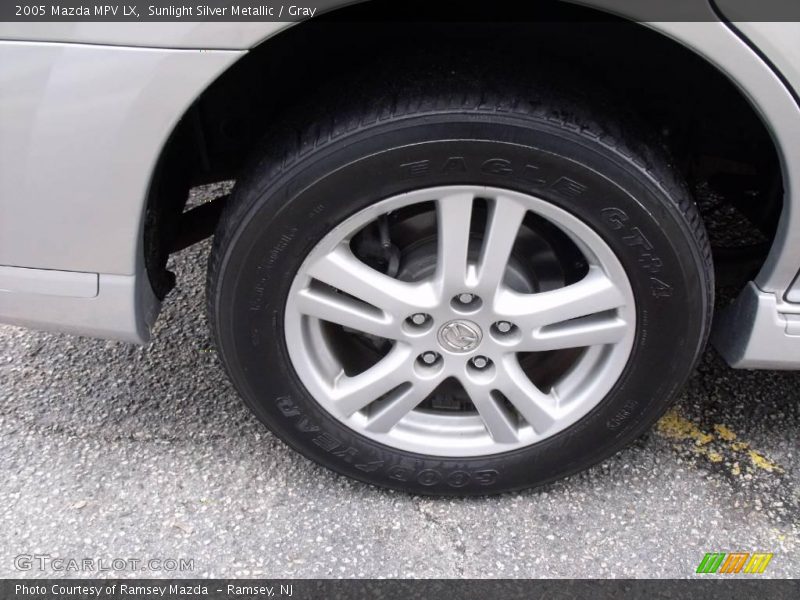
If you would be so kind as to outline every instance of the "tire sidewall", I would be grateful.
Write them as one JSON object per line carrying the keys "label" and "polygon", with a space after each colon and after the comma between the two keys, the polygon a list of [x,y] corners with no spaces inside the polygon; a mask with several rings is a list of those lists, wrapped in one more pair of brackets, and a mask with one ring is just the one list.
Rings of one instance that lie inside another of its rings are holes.
{"label": "tire sidewall", "polygon": [[[218,346],[231,377],[250,408],[284,440],[305,455],[337,471],[365,481],[425,494],[483,494],[531,486],[575,472],[609,455],[636,436],[664,411],[691,369],[705,335],[708,295],[698,247],[674,202],[681,189],[656,180],[643,166],[587,133],[531,119],[453,114],[413,118],[344,137],[306,154],[275,176],[262,166],[238,184],[233,202],[247,208],[221,244],[222,265],[212,292]],[[542,198],[579,217],[609,244],[628,274],[636,302],[637,332],[630,360],[615,387],[587,416],[563,431],[535,445],[502,454],[465,458],[431,457],[391,448],[355,433],[322,409],[306,390],[293,369],[285,343],[283,313],[292,280],[310,251],[331,229],[359,210],[386,198],[416,189],[446,185],[483,185],[509,189]]]}

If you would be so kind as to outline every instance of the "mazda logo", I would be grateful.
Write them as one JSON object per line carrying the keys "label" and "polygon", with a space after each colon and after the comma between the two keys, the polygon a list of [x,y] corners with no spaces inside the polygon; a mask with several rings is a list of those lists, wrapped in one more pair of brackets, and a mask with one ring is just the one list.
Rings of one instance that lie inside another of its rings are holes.
{"label": "mazda logo", "polygon": [[443,347],[452,352],[467,352],[473,350],[481,343],[482,335],[480,328],[474,322],[463,320],[456,320],[447,323],[441,327],[438,335],[440,343]]}

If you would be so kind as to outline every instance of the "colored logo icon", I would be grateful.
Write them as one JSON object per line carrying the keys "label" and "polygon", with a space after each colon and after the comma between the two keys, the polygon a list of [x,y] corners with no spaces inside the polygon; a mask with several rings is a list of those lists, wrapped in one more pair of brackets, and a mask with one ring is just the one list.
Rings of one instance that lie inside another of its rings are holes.
{"label": "colored logo icon", "polygon": [[695,573],[710,574],[736,574],[740,573],[755,574],[763,573],[773,556],[773,553],[706,553],[697,568]]}

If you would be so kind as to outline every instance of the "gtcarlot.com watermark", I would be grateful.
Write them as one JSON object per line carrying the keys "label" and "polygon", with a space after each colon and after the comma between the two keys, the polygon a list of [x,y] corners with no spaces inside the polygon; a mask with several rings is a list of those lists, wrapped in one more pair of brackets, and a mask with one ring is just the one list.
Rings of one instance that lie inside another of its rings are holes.
{"label": "gtcarlot.com watermark", "polygon": [[19,554],[14,559],[14,566],[19,571],[76,572],[88,572],[92,573],[103,572],[190,572],[195,570],[194,559],[182,558],[101,558],[53,556],[48,554]]}

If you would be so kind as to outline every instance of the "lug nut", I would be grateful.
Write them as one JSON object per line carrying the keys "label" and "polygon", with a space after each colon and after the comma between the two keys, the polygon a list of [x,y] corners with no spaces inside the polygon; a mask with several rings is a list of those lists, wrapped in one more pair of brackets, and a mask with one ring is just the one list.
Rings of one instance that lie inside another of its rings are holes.
{"label": "lug nut", "polygon": [[415,313],[410,318],[413,324],[418,325],[422,325],[427,321],[428,317],[425,313]]}
{"label": "lug nut", "polygon": [[510,322],[506,321],[499,321],[495,324],[499,332],[503,333],[507,333],[512,329],[512,325]]}
{"label": "lug nut", "polygon": [[463,304],[470,304],[474,299],[474,295],[470,293],[461,293],[458,297],[458,301]]}
{"label": "lug nut", "polygon": [[420,357],[423,363],[430,365],[434,364],[438,358],[438,353],[431,351],[423,352]]}
{"label": "lug nut", "polygon": [[489,364],[489,360],[483,356],[477,356],[472,358],[471,362],[474,367],[478,369],[483,369]]}

